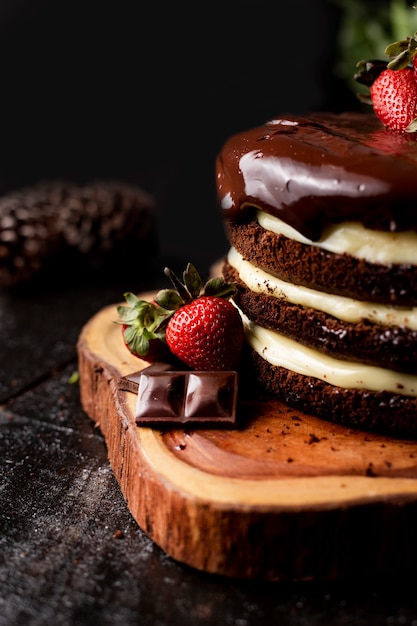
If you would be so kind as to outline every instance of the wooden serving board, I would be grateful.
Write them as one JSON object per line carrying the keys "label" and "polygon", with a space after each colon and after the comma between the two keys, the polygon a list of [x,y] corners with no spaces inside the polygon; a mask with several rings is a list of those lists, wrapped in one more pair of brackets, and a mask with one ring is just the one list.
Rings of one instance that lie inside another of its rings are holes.
{"label": "wooden serving board", "polygon": [[325,422],[291,409],[273,398],[240,401],[237,427],[231,429],[181,428],[165,431],[137,426],[134,419],[136,394],[118,389],[119,378],[147,366],[144,362],[130,355],[123,344],[116,305],[100,310],[82,329],[78,344],[81,402],[87,414],[100,428],[105,438],[110,462],[128,507],[139,525],[168,555],[182,563],[207,572],[248,579],[283,580],[330,579],[340,577],[397,576],[400,572],[413,571],[417,557],[417,442],[356,431]]}

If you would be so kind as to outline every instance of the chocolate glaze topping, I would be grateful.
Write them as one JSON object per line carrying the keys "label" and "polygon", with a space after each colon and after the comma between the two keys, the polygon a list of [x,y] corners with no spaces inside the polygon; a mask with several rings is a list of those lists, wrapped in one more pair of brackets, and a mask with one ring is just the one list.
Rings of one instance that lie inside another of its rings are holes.
{"label": "chocolate glaze topping", "polygon": [[326,226],[344,221],[360,221],[367,227],[386,231],[417,230],[417,141],[414,135],[386,130],[374,114],[349,112],[341,114],[317,113],[302,117],[288,116],[273,120],[257,128],[234,135],[225,143],[216,160],[217,189],[220,206],[225,219],[235,221],[243,218],[250,208],[259,208],[289,224],[311,240],[318,241]]}

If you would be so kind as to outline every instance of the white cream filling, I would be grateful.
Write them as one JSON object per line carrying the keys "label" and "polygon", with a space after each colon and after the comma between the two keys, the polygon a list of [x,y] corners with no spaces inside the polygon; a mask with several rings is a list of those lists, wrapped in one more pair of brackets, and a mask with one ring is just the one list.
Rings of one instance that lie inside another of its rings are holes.
{"label": "white cream filling", "polygon": [[323,354],[304,346],[273,331],[267,330],[253,323],[241,312],[248,343],[258,354],[272,365],[279,366],[306,376],[314,377],[334,386],[344,388],[368,390],[377,392],[382,390],[407,396],[417,396],[417,376],[393,371],[377,367],[339,360]]}
{"label": "white cream filling", "polygon": [[[417,397],[417,376],[373,366],[336,359],[253,323],[241,312],[248,343],[260,356],[273,365],[321,380],[335,387],[366,390],[378,392],[382,390],[406,396]],[[367,302],[330,294],[285,282],[254,266],[244,258],[232,247],[228,255],[228,262],[237,270],[240,278],[250,290],[324,312],[346,322],[357,323],[364,319],[386,326],[397,326],[417,330],[417,307],[398,307]],[[304,244],[316,246],[330,252],[348,255],[374,263],[385,264],[406,264],[417,265],[417,234],[413,231],[390,233],[366,229],[359,223],[347,222],[328,228],[318,242],[307,239],[297,231],[280,220],[259,210],[257,216],[260,225],[267,230],[280,234]]]}
{"label": "white cream filling", "polygon": [[399,326],[417,330],[417,307],[404,308],[360,301],[353,299],[317,291],[309,288],[296,285],[283,281],[256,267],[244,259],[235,248],[230,248],[227,259],[230,265],[236,269],[240,278],[251,291],[288,301],[292,303],[319,310],[346,322],[357,323],[364,319],[387,326]]}
{"label": "white cream filling", "polygon": [[417,265],[417,235],[416,231],[392,232],[386,232],[367,229],[358,222],[346,222],[332,226],[326,229],[319,241],[315,242],[303,236],[296,230],[279,219],[262,211],[257,211],[257,218],[260,225],[265,229],[302,243],[315,246],[330,252],[341,254],[347,254],[359,259],[363,259],[371,263],[388,264],[408,264]]}

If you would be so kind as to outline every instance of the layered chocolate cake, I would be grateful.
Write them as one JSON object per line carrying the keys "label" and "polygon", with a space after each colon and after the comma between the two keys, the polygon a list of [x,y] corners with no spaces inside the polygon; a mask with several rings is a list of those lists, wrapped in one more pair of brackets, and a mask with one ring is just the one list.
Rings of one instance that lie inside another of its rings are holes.
{"label": "layered chocolate cake", "polygon": [[415,135],[386,130],[374,115],[362,113],[331,114],[316,113],[302,117],[288,116],[272,120],[260,127],[234,135],[226,142],[217,158],[216,169],[218,197],[231,247],[223,269],[226,280],[237,282],[238,290],[234,300],[245,322],[247,341],[255,375],[264,388],[291,406],[313,415],[345,425],[407,437],[417,437],[417,141]]}

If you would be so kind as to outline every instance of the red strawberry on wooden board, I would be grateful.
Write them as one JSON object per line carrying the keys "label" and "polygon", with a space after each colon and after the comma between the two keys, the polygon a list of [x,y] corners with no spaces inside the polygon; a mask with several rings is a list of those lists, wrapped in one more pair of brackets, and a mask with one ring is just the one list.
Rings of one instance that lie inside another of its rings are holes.
{"label": "red strawberry on wooden board", "polygon": [[166,331],[166,341],[171,350],[181,360],[189,366],[197,370],[233,370],[237,367],[241,352],[243,339],[243,330],[240,314],[230,301],[216,296],[202,296],[180,307],[169,321]]}
{"label": "red strawberry on wooden board", "polygon": [[364,102],[372,105],[375,113],[386,128],[397,131],[411,133],[417,132],[417,32],[412,37],[391,44],[384,49],[389,61],[373,60],[362,60],[357,64],[358,72],[354,75],[357,82],[369,87],[369,96],[362,94],[357,95]]}
{"label": "red strawberry on wooden board", "polygon": [[[118,312],[122,326],[123,338],[127,347],[132,353],[150,362],[161,360],[178,359],[192,369],[206,371],[237,370],[243,347],[244,339],[243,323],[238,311],[230,300],[235,291],[235,284],[226,283],[223,277],[211,278],[204,286],[199,274],[192,264],[188,264],[183,274],[182,283],[170,269],[165,268],[165,274],[171,279],[174,289],[160,289],[152,303],[141,300],[131,293],[124,294],[128,305],[118,305]],[[158,341],[169,354],[159,358]]]}
{"label": "red strawberry on wooden board", "polygon": [[155,298],[156,302],[165,309],[173,311],[166,328],[166,342],[172,352],[192,369],[207,371],[230,370],[237,368],[240,359],[244,338],[243,324],[239,312],[229,300],[236,289],[233,284],[225,282],[224,277],[212,278],[203,286],[201,278],[193,265],[189,263],[183,274],[183,283],[166,267],[165,272],[173,284],[174,288],[160,291]]}

